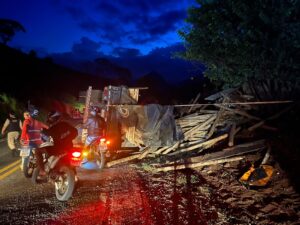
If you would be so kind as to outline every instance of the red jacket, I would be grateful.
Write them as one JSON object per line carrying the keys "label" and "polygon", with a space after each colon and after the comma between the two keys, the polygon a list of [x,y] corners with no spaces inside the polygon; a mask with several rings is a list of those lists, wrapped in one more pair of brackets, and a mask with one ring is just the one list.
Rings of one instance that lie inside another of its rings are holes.
{"label": "red jacket", "polygon": [[48,129],[48,126],[41,122],[32,118],[30,118],[24,120],[22,128],[21,139],[25,144],[33,144],[40,145],[42,142],[40,133],[42,128],[44,128]]}

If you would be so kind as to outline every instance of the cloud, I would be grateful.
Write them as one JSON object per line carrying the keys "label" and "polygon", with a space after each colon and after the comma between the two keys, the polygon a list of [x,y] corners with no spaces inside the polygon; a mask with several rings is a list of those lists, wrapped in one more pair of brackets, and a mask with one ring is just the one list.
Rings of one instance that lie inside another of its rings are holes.
{"label": "cloud", "polygon": [[60,54],[52,54],[51,56],[55,62],[82,72],[93,74],[95,75],[100,74],[110,77],[115,77],[123,73],[128,74],[126,68],[130,70],[134,78],[138,78],[151,72],[155,72],[162,75],[165,80],[170,83],[177,83],[195,76],[202,76],[203,66],[197,64],[197,67],[190,62],[175,57],[175,53],[182,51],[184,51],[184,47],[180,42],[167,47],[155,48],[148,54],[142,55],[139,49],[133,48],[115,47],[112,51],[112,55],[104,54],[101,50],[102,43],[94,41],[86,37],[82,37],[79,42],[73,44],[72,51]]}
{"label": "cloud", "polygon": [[141,55],[140,51],[137,49],[130,48],[126,48],[118,47],[119,48],[115,48],[112,52],[114,56],[115,55],[118,57],[123,58],[127,57],[125,58],[130,58],[137,57]]}
{"label": "cloud", "polygon": [[79,24],[80,27],[84,30],[90,32],[97,32],[103,27],[99,24],[100,23],[92,19],[86,19],[82,21]]}
{"label": "cloud", "polygon": [[167,42],[171,39],[163,37],[171,33],[175,35],[186,16],[186,1],[164,0],[165,1],[157,0],[119,0],[113,1],[99,0],[97,1],[75,1],[76,4],[64,3],[66,12],[75,20],[80,28],[97,36],[101,41],[113,43],[112,48],[118,46],[133,46],[136,44],[145,44],[153,42],[163,38]]}
{"label": "cloud", "polygon": [[171,46],[163,48],[156,48],[146,55],[141,55],[133,57],[130,55],[126,55],[124,50],[122,57],[110,57],[110,60],[116,63],[121,66],[129,68],[132,72],[135,78],[142,76],[150,72],[154,71],[162,75],[167,82],[172,83],[176,83],[188,79],[193,76],[202,76],[202,72],[204,68],[199,65],[195,66],[190,62],[175,57],[175,53],[185,50],[181,43],[177,43]]}
{"label": "cloud", "polygon": [[71,6],[66,6],[65,9],[66,10],[68,14],[70,14],[73,19],[79,20],[83,18],[85,18],[86,14],[82,9],[82,8]]}
{"label": "cloud", "polygon": [[74,52],[76,54],[84,54],[91,55],[98,54],[98,50],[99,50],[101,46],[102,45],[98,42],[93,41],[86,37],[82,37],[79,43],[75,43],[72,48],[72,52]]}
{"label": "cloud", "polygon": [[176,29],[176,25],[180,22],[185,18],[185,12],[181,10],[176,10],[174,11],[170,11],[160,15],[160,16],[152,18],[146,23],[145,24],[143,20],[143,24],[139,24],[141,27],[141,31],[148,33],[151,36],[163,35],[171,31],[175,31]]}
{"label": "cloud", "polygon": [[74,43],[70,52],[60,53],[56,53],[49,55],[50,57],[54,59],[54,61],[58,63],[66,66],[70,68],[77,69],[76,64],[79,63],[88,61],[92,61],[95,59],[103,56],[103,53],[99,50],[101,50],[101,43],[97,42],[94,41],[86,37],[82,37],[79,42]]}

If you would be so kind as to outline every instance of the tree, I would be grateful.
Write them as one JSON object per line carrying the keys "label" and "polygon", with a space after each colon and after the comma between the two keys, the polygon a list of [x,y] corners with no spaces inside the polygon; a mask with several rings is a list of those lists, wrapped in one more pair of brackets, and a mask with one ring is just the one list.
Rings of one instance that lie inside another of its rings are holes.
{"label": "tree", "polygon": [[19,31],[26,32],[25,28],[18,22],[13,20],[7,19],[0,19],[0,37],[2,41],[2,43],[6,45],[14,36],[16,32],[21,32]]}
{"label": "tree", "polygon": [[254,0],[250,1],[244,0],[197,0],[198,5],[190,8],[188,13],[187,26],[178,32],[184,40],[186,45],[186,50],[183,57],[189,60],[197,60],[206,65],[207,69],[204,75],[215,82],[227,86],[236,86],[248,82],[253,84],[259,82],[265,82],[264,86],[270,86],[270,80],[287,81],[294,82],[299,80],[300,38],[300,19],[299,15],[300,5],[300,1],[296,0]]}

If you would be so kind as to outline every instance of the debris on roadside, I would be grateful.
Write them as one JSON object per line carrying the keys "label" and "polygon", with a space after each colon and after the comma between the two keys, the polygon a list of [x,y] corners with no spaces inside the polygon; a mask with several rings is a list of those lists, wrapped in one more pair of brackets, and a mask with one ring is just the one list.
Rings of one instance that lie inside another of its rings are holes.
{"label": "debris on roadside", "polygon": [[[109,167],[134,160],[150,159],[154,160],[162,157],[166,163],[159,163],[160,167],[157,167],[157,171],[165,171],[201,167],[206,165],[223,164],[231,161],[242,160],[244,155],[255,152],[261,152],[268,149],[268,140],[260,138],[255,132],[259,129],[269,132],[276,132],[277,128],[270,125],[269,121],[276,119],[292,108],[292,104],[280,104],[283,103],[292,103],[289,101],[283,101],[263,102],[255,101],[254,97],[244,94],[238,89],[229,89],[210,96],[204,99],[211,102],[200,104],[196,104],[199,99],[199,94],[191,102],[194,104],[184,107],[178,107],[175,119],[177,130],[182,137],[171,145],[167,146],[143,146],[140,151],[123,158],[108,162],[106,167]],[[270,104],[279,104],[284,107],[277,107],[278,110],[265,118],[262,115],[261,110],[263,106]],[[267,154],[270,155],[269,149]]]}

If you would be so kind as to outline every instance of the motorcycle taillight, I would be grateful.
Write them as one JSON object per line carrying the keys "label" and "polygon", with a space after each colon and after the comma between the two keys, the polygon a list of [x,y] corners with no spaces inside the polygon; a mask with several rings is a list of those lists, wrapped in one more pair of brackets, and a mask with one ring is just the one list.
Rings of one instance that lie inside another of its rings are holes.
{"label": "motorcycle taillight", "polygon": [[73,152],[72,153],[72,157],[76,158],[80,158],[81,156],[81,152],[77,151]]}
{"label": "motorcycle taillight", "polygon": [[80,164],[82,160],[82,152],[78,150],[73,150],[70,155],[70,162],[72,166],[80,166]]}

